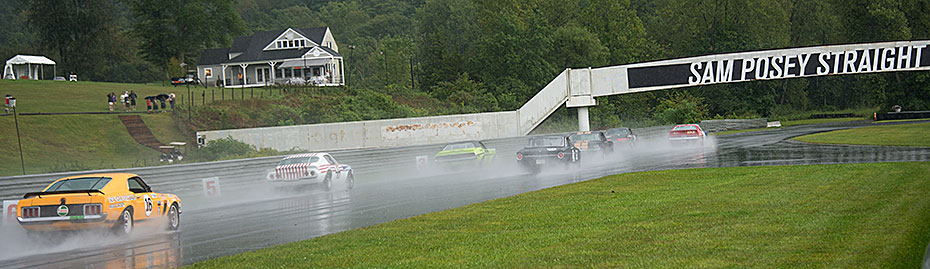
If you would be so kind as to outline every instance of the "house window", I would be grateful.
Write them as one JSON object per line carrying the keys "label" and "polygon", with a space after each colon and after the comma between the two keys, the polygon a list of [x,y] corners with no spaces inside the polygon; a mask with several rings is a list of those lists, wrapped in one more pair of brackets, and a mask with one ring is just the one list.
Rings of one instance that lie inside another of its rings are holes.
{"label": "house window", "polygon": [[300,40],[300,45],[301,47],[305,47],[305,40]]}

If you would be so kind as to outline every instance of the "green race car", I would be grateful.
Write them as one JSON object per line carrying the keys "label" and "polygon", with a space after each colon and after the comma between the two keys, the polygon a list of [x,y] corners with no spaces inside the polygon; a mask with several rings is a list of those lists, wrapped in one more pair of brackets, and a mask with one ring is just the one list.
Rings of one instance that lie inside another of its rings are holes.
{"label": "green race car", "polygon": [[434,162],[440,165],[473,164],[481,164],[490,163],[493,159],[495,155],[495,149],[488,149],[481,141],[465,141],[463,142],[459,142],[447,144],[443,149],[434,156]]}

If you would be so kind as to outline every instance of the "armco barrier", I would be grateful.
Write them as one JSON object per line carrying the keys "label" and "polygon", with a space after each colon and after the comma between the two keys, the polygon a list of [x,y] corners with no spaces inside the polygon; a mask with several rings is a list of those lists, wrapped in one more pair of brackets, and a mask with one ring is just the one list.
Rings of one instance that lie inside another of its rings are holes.
{"label": "armco barrier", "polygon": [[930,118],[930,111],[907,111],[905,112],[898,112],[876,113],[874,115],[874,121],[890,120],[913,119],[921,119]]}
{"label": "armco barrier", "polygon": [[700,125],[705,131],[709,133],[716,132],[720,132],[730,130],[748,129],[759,128],[765,128],[767,124],[767,119],[763,118],[758,118],[756,119],[733,119],[711,120],[707,120],[701,121]]}

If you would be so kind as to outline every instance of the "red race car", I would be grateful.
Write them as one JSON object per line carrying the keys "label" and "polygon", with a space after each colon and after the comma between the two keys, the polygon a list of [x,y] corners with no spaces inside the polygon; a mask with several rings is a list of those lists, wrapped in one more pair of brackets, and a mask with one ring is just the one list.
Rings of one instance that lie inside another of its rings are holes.
{"label": "red race car", "polygon": [[676,125],[669,133],[668,138],[670,142],[675,143],[695,143],[703,145],[705,140],[707,136],[706,132],[697,124],[684,124],[680,125]]}

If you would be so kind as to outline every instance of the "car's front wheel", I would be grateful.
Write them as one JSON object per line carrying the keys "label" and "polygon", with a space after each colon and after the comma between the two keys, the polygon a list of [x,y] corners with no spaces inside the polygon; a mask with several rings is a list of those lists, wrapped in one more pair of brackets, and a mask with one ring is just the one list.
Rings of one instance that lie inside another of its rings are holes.
{"label": "car's front wheel", "polygon": [[179,229],[180,222],[180,218],[179,214],[180,214],[177,204],[172,204],[169,209],[167,214],[168,222],[168,230],[174,231]]}
{"label": "car's front wheel", "polygon": [[349,172],[346,178],[346,182],[347,186],[348,189],[352,189],[354,186],[354,174],[351,172]]}

